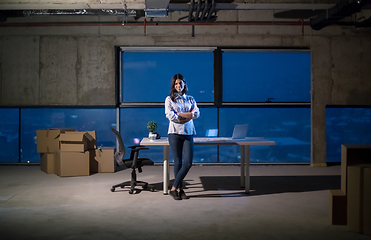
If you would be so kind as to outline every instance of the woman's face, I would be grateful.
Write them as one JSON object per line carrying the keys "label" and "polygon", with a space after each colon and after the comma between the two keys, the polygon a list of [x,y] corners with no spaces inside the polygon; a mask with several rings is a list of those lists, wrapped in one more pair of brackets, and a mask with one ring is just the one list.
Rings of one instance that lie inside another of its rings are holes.
{"label": "woman's face", "polygon": [[176,79],[174,87],[177,92],[180,93],[184,90],[185,85],[184,81],[180,79]]}

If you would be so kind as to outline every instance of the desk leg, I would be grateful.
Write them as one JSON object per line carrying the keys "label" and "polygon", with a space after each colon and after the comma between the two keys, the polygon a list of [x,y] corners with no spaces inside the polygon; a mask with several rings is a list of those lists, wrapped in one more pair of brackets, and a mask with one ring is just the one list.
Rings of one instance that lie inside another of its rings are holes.
{"label": "desk leg", "polygon": [[241,145],[240,148],[240,172],[241,170],[240,174],[241,178],[240,176],[240,182],[241,188],[244,188],[245,186],[245,174],[244,176],[245,170],[245,150],[244,145]]}
{"label": "desk leg", "polygon": [[250,170],[249,172],[250,164],[250,145],[244,145],[245,150],[244,154],[245,152],[245,193],[249,193],[250,191]]}
{"label": "desk leg", "polygon": [[170,146],[166,145],[164,147],[164,155],[163,172],[163,194],[166,195],[168,194],[169,178],[169,147]]}

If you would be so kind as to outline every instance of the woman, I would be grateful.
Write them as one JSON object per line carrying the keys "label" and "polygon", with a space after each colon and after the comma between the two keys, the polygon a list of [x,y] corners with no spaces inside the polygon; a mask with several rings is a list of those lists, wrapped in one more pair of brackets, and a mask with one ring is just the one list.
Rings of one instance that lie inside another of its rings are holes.
{"label": "woman", "polygon": [[[169,194],[176,200],[188,199],[183,189],[182,182],[192,165],[194,148],[193,137],[196,133],[193,120],[199,117],[200,113],[199,109],[194,98],[186,94],[188,89],[184,77],[180,74],[175,74],[172,79],[170,95],[165,99],[165,113],[169,121],[168,135],[170,147],[172,150],[174,157],[174,172],[175,180]],[[184,162],[182,162],[182,153],[184,153]]]}

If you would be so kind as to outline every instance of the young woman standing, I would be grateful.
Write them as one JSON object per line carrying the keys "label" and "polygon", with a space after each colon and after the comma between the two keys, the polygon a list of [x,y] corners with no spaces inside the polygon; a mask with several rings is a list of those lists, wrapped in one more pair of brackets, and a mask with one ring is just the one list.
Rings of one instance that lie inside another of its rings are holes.
{"label": "young woman standing", "polygon": [[188,90],[187,87],[186,82],[181,74],[175,74],[172,79],[170,95],[165,99],[165,113],[169,121],[168,135],[170,147],[174,156],[174,172],[175,180],[169,194],[176,200],[188,199],[183,189],[182,183],[192,165],[194,148],[193,136],[196,132],[193,121],[201,115],[195,99],[191,96],[186,94]]}

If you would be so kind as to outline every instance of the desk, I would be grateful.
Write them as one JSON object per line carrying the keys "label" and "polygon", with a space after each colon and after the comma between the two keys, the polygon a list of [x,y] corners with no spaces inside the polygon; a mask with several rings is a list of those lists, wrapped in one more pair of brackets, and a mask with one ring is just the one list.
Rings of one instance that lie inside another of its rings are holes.
{"label": "desk", "polygon": [[[249,137],[244,139],[240,139],[222,138],[224,137],[216,138],[204,138],[194,137],[194,145],[239,145],[241,153],[241,187],[245,187],[245,193],[249,193],[250,187],[250,174],[249,170],[250,162],[250,145],[275,145],[275,142],[264,138]],[[163,137],[160,139],[154,140],[150,140],[147,138],[143,138],[140,144],[147,146],[164,146],[164,150],[163,179],[163,193],[168,195],[169,179],[170,174],[169,169],[169,143],[167,137]]]}

